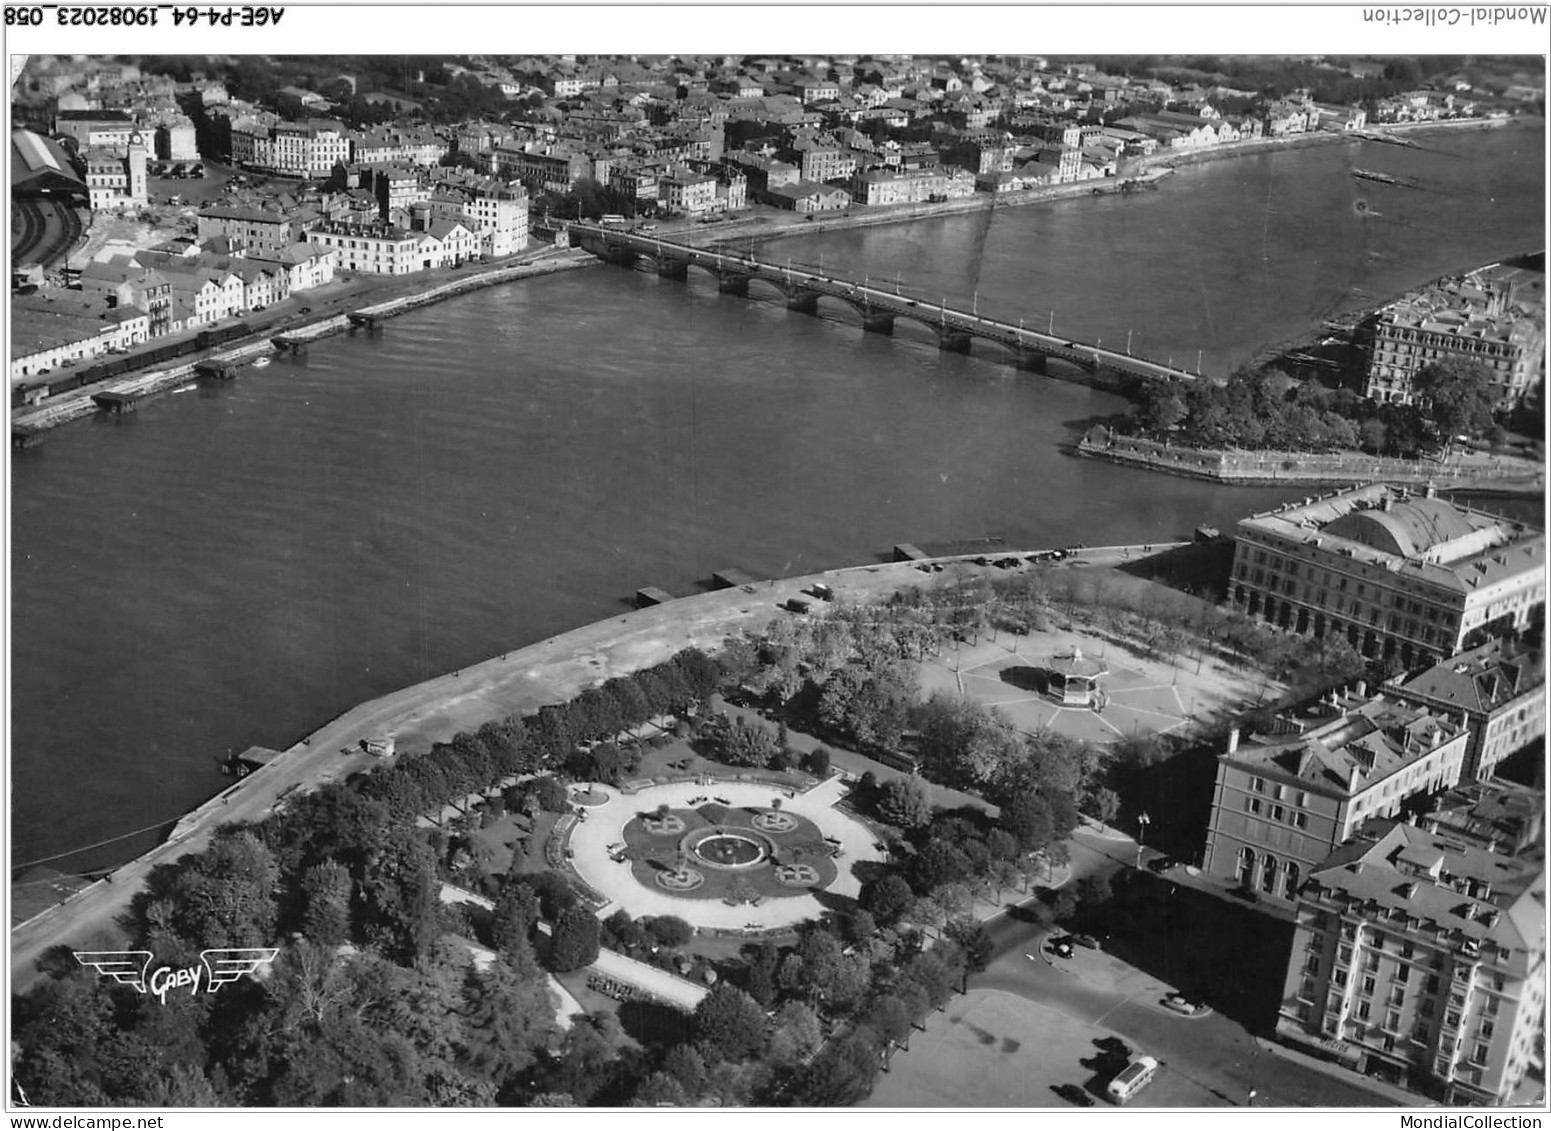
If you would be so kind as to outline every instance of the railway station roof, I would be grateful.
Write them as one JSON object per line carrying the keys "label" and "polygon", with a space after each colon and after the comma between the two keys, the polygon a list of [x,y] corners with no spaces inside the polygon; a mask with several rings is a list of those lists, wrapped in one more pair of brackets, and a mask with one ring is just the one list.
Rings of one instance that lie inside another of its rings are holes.
{"label": "railway station roof", "polygon": [[12,134],[11,187],[13,194],[27,194],[48,191],[67,191],[86,192],[86,186],[76,173],[68,156],[58,144],[32,131],[17,128]]}

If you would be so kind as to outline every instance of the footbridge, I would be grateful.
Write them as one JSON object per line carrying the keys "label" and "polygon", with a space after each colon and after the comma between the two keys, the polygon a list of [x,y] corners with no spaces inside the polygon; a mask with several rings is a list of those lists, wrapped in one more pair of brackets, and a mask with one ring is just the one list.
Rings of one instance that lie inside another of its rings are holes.
{"label": "footbridge", "polygon": [[753,284],[781,294],[790,309],[817,315],[820,299],[836,300],[858,311],[864,330],[892,335],[896,321],[902,319],[922,325],[935,334],[941,349],[968,354],[975,339],[999,345],[1019,368],[1043,373],[1051,357],[1092,373],[1104,370],[1140,378],[1198,380],[1202,374],[1086,342],[1073,340],[980,315],[975,311],[922,301],[860,281],[727,252],[706,250],[636,232],[579,223],[570,226],[573,243],[608,262],[631,267],[653,265],[661,276],[684,279],[693,267],[715,276],[720,291],[748,297]]}

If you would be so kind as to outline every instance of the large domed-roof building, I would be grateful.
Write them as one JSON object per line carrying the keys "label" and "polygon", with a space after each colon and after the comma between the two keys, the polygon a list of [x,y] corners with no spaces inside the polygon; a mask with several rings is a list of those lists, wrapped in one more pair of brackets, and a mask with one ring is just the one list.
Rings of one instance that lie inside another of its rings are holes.
{"label": "large domed-roof building", "polygon": [[1379,484],[1343,491],[1255,515],[1239,523],[1229,597],[1237,607],[1285,628],[1322,637],[1338,631],[1370,657],[1395,657],[1408,666],[1444,658],[1489,639],[1543,620],[1546,595],[1544,531],[1438,497],[1430,487],[1419,495],[1397,486]]}

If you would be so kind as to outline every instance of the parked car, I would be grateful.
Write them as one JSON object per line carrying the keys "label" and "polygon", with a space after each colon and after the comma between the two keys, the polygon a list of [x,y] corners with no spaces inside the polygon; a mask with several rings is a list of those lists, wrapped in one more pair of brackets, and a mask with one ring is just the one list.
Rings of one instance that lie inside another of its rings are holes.
{"label": "parked car", "polygon": [[1085,1107],[1095,1106],[1095,1100],[1079,1085],[1068,1083],[1051,1086],[1058,1096],[1076,1106]]}
{"label": "parked car", "polygon": [[1179,993],[1170,993],[1161,1003],[1164,1007],[1187,1016],[1195,1015],[1203,1008],[1202,1004],[1191,1000]]}
{"label": "parked car", "polygon": [[1174,866],[1175,861],[1165,855],[1160,855],[1150,860],[1147,865],[1148,869],[1153,872],[1159,874],[1164,873]]}
{"label": "parked car", "polygon": [[1085,935],[1078,935],[1070,936],[1070,941],[1078,946],[1093,950],[1097,950],[1101,949],[1100,942],[1092,936],[1083,934]]}

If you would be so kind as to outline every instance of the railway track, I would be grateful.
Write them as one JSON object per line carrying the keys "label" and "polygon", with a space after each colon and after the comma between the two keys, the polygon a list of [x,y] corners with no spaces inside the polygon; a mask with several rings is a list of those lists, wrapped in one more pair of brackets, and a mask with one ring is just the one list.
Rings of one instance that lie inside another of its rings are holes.
{"label": "railway track", "polygon": [[42,211],[35,199],[17,198],[14,202],[15,211],[20,221],[20,232],[13,231],[12,248],[12,261],[19,266],[33,261],[33,253],[43,237],[45,224]]}
{"label": "railway track", "polygon": [[15,207],[21,219],[21,233],[13,237],[12,258],[16,265],[37,264],[49,269],[69,253],[81,236],[83,225],[78,209],[68,202],[45,197],[15,199]]}

